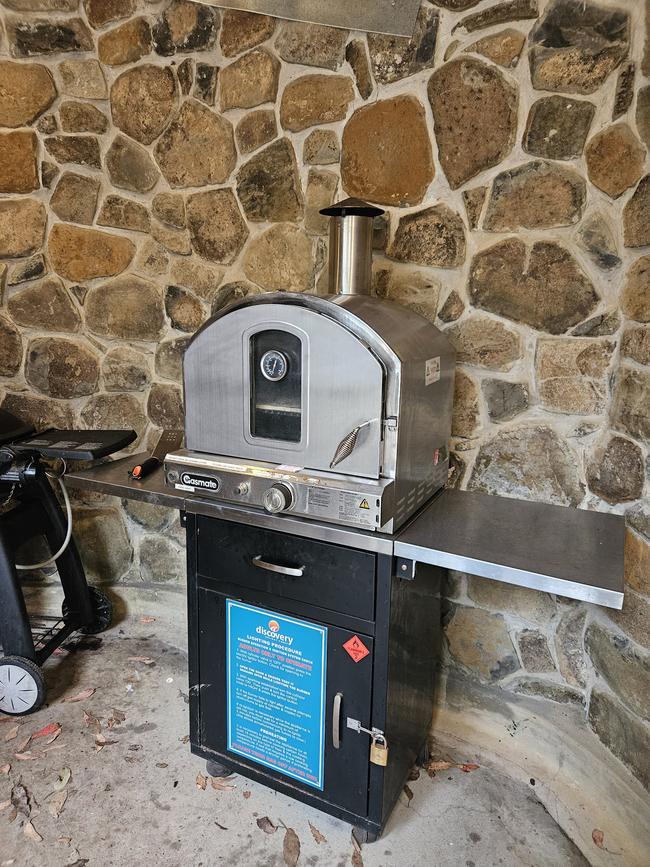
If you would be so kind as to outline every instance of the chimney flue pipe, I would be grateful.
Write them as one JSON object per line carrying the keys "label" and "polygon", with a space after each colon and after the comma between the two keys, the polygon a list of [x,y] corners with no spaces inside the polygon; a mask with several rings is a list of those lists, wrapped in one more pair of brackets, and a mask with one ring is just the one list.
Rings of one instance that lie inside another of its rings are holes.
{"label": "chimney flue pipe", "polygon": [[330,217],[329,238],[329,294],[370,294],[372,279],[372,247],[374,218],[385,212],[356,198],[350,198],[324,209],[320,213]]}

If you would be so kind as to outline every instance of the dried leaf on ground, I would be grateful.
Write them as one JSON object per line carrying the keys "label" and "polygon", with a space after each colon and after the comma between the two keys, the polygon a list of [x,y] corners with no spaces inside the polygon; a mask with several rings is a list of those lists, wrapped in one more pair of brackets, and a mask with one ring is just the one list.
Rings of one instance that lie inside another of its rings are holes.
{"label": "dried leaf on ground", "polygon": [[26,787],[21,783],[19,782],[12,787],[11,795],[10,796],[12,804],[18,812],[22,813],[27,818],[29,818],[31,811],[30,794]]}
{"label": "dried leaf on ground", "polygon": [[17,724],[7,731],[4,737],[4,742],[8,742],[16,738],[19,730],[22,724]]}
{"label": "dried leaf on ground", "polygon": [[352,853],[351,862],[352,867],[364,867],[361,851],[356,847]]}
{"label": "dried leaf on ground", "polygon": [[168,768],[168,763],[162,762],[158,762],[160,763],[156,763],[156,767],[159,768],[163,769]]}
{"label": "dried leaf on ground", "polygon": [[63,702],[68,703],[84,701],[90,698],[95,692],[95,688],[89,687],[79,693],[71,697],[67,697],[63,699]]}
{"label": "dried leaf on ground", "polygon": [[461,771],[465,773],[468,773],[475,770],[480,768],[479,764],[468,763],[464,763],[459,766]]}
{"label": "dried leaf on ground", "polygon": [[23,832],[26,837],[34,842],[42,842],[43,838],[34,827],[31,821],[29,821],[24,824],[23,828]]}
{"label": "dried leaf on ground", "polygon": [[56,838],[56,842],[65,845],[70,845],[72,838],[67,836],[60,836]]}
{"label": "dried leaf on ground", "polygon": [[410,806],[410,803],[413,798],[413,792],[409,786],[405,784],[403,788],[403,792],[406,797],[408,803]]}
{"label": "dried leaf on ground", "polygon": [[593,829],[592,834],[592,839],[595,845],[600,849],[604,849],[604,832],[599,829]]}
{"label": "dried leaf on ground", "polygon": [[283,844],[283,855],[286,867],[296,867],[300,854],[300,841],[295,831],[291,828],[286,828]]}
{"label": "dried leaf on ground", "polygon": [[198,788],[202,790],[206,790],[207,784],[207,777],[199,772],[196,778],[196,784]]}
{"label": "dried leaf on ground", "polygon": [[455,763],[449,761],[431,760],[425,766],[425,770],[430,774],[434,773],[437,771],[443,771],[455,767]]}
{"label": "dried leaf on ground", "polygon": [[133,657],[128,657],[128,661],[133,662],[139,662],[148,666],[154,665],[155,661],[153,658],[145,656],[131,656]]}
{"label": "dried leaf on ground", "polygon": [[108,739],[102,733],[95,735],[95,751],[98,752],[102,750],[106,746],[112,745],[118,743],[118,741]]}
{"label": "dried leaf on ground", "polygon": [[7,763],[0,766],[0,775],[6,775],[10,772],[11,768],[11,764]]}
{"label": "dried leaf on ground", "polygon": [[316,843],[319,844],[327,841],[324,835],[309,821],[308,824],[313,837]]}
{"label": "dried leaf on ground", "polygon": [[152,623],[156,621],[156,618],[151,616],[141,616],[139,622],[142,624],[148,624]]}
{"label": "dried leaf on ground", "polygon": [[54,785],[54,791],[60,791],[64,789],[68,783],[71,778],[71,770],[67,767],[63,767],[58,773],[58,777],[57,781]]}
{"label": "dried leaf on ground", "polygon": [[29,751],[21,753],[15,753],[14,757],[19,761],[30,761],[34,760],[38,758],[38,756]]}
{"label": "dried leaf on ground", "polygon": [[126,713],[118,709],[113,708],[110,716],[107,721],[108,728],[111,729],[116,726],[118,726],[126,720]]}
{"label": "dried leaf on ground", "polygon": [[31,740],[31,736],[27,736],[27,737],[23,739],[17,744],[16,749],[16,753],[23,753],[27,748]]}
{"label": "dried leaf on ground", "polygon": [[251,796],[251,791],[247,790],[246,790],[242,792],[244,799],[249,799]]}
{"label": "dried leaf on ground", "polygon": [[55,745],[50,745],[45,747],[42,752],[45,754],[51,751],[59,750],[65,748],[65,744],[53,744]]}
{"label": "dried leaf on ground", "polygon": [[277,826],[272,822],[268,816],[266,816],[257,819],[256,822],[258,828],[267,834],[272,834],[277,830]]}
{"label": "dried leaf on ground", "polygon": [[95,716],[90,712],[85,709],[83,711],[83,719],[85,726],[93,733],[98,735],[101,731],[101,723],[100,719]]}
{"label": "dried leaf on ground", "polygon": [[67,790],[62,790],[51,795],[47,798],[46,805],[48,811],[53,818],[57,819],[60,815],[67,799]]}
{"label": "dried leaf on ground", "polygon": [[57,723],[50,723],[31,735],[31,739],[37,739],[42,737],[49,738],[53,735],[58,736],[61,730],[61,724]]}
{"label": "dried leaf on ground", "polygon": [[230,790],[237,787],[229,782],[234,778],[234,775],[230,775],[225,777],[211,777],[211,785],[214,790],[221,791],[225,791]]}
{"label": "dried leaf on ground", "polygon": [[190,738],[190,736],[188,735],[184,735],[179,739],[183,744],[187,744],[189,742]]}

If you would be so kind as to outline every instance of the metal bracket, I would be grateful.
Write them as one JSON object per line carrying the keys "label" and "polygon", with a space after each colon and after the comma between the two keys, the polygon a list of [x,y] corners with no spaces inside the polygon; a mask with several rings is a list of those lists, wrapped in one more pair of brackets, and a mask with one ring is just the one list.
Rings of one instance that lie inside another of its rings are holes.
{"label": "metal bracket", "polygon": [[417,562],[407,558],[397,557],[395,561],[395,573],[398,578],[410,581],[414,580],[416,576],[416,572]]}
{"label": "metal bracket", "polygon": [[346,723],[347,727],[358,733],[365,733],[371,736],[373,740],[378,738],[386,741],[384,731],[374,727],[370,729],[363,727],[360,721],[348,717]]}

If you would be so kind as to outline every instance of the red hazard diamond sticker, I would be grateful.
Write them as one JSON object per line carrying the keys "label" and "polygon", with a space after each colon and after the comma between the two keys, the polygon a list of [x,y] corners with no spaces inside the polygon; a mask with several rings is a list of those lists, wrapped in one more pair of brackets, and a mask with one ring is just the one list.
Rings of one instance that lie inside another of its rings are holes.
{"label": "red hazard diamond sticker", "polygon": [[371,653],[358,636],[355,635],[343,644],[343,647],[353,660],[356,664]]}

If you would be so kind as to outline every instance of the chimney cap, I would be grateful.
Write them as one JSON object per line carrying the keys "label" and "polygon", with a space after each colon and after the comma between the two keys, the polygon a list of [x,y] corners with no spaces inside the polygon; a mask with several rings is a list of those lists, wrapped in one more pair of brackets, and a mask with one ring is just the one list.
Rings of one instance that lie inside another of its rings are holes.
{"label": "chimney cap", "polygon": [[360,216],[374,218],[383,214],[384,210],[369,204],[357,198],[351,197],[320,210],[320,214],[327,216],[338,216],[342,217],[351,216]]}

